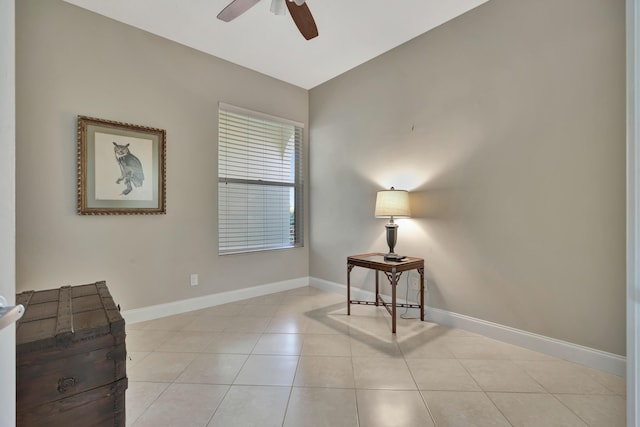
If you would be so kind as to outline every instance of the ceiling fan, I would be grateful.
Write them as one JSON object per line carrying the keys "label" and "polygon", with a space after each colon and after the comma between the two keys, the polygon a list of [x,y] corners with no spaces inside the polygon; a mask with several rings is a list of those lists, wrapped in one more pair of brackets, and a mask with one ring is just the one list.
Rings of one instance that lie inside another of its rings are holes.
{"label": "ceiling fan", "polygon": [[[309,9],[304,0],[272,0],[270,10],[275,14],[280,15],[284,15],[284,5],[285,3],[294,22],[305,39],[309,40],[318,36],[318,30],[313,17]],[[223,21],[228,22],[238,17],[261,0],[232,0],[216,17]]]}

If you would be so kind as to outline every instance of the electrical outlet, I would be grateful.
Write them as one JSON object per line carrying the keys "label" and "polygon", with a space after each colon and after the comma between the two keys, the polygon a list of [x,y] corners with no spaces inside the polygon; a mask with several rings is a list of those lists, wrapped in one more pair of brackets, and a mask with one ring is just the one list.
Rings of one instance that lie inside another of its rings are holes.
{"label": "electrical outlet", "polygon": [[191,274],[190,278],[190,282],[191,286],[197,286],[198,284],[198,274]]}

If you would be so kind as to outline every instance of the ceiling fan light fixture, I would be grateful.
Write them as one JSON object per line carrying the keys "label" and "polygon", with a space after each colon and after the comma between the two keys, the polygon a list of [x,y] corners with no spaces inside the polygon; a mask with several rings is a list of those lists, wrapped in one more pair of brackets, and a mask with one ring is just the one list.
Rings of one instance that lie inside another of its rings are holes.
{"label": "ceiling fan light fixture", "polygon": [[281,16],[285,15],[285,1],[287,0],[272,0],[271,4],[270,9],[271,12],[276,15]]}
{"label": "ceiling fan light fixture", "polygon": [[288,1],[292,1],[298,6],[300,6],[305,3],[306,0],[290,0]]}

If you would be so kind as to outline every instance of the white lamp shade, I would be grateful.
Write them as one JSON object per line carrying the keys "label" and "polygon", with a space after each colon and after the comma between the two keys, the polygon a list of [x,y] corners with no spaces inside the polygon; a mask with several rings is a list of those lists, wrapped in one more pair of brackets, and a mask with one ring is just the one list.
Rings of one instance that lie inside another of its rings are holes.
{"label": "white lamp shade", "polygon": [[377,194],[375,210],[375,216],[379,218],[396,217],[402,217],[409,218],[410,214],[409,193],[405,190],[397,190],[393,189],[380,191]]}

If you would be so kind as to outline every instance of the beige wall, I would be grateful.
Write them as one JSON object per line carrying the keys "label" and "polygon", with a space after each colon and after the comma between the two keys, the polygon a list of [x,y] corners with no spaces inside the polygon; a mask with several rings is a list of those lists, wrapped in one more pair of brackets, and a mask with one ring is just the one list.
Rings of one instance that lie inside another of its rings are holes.
{"label": "beige wall", "polygon": [[[411,190],[414,219],[400,221],[398,252],[426,258],[428,286],[427,301],[431,306],[617,354],[625,353],[625,0],[494,0],[408,43],[310,91],[311,153],[311,276],[338,283],[346,283],[345,256],[357,253],[386,250],[383,220],[373,217],[376,190],[391,186]],[[371,289],[371,274],[356,272],[356,285]]]}
{"label": "beige wall", "polygon": [[[124,310],[306,276],[345,284],[345,256],[372,250],[384,251],[384,221],[372,218],[376,190],[393,185],[413,191],[414,219],[401,221],[398,252],[426,257],[429,305],[563,340],[624,355],[624,1],[578,0],[552,1],[494,0],[348,73],[308,92],[58,1],[21,0],[17,6],[17,290],[38,289],[105,279]],[[307,235],[305,248],[225,257],[217,257],[216,197],[216,117],[218,100],[303,122],[311,121],[311,236]],[[168,215],[85,217],[75,215],[75,121],[78,114],[165,128],[168,136]],[[359,286],[370,287],[370,274],[353,272]],[[200,287],[189,287],[189,273],[200,273]]]}
{"label": "beige wall", "polygon": [[[17,8],[17,290],[41,289],[106,279],[115,299],[125,310],[231,290],[308,276],[308,248],[219,257],[217,253],[217,110],[220,101],[306,123],[308,119],[308,92],[59,1],[21,0]],[[167,129],[167,216],[111,216],[97,217],[76,215],[76,118],[79,114]],[[191,272],[200,274],[200,285],[192,288],[188,280]]]}

